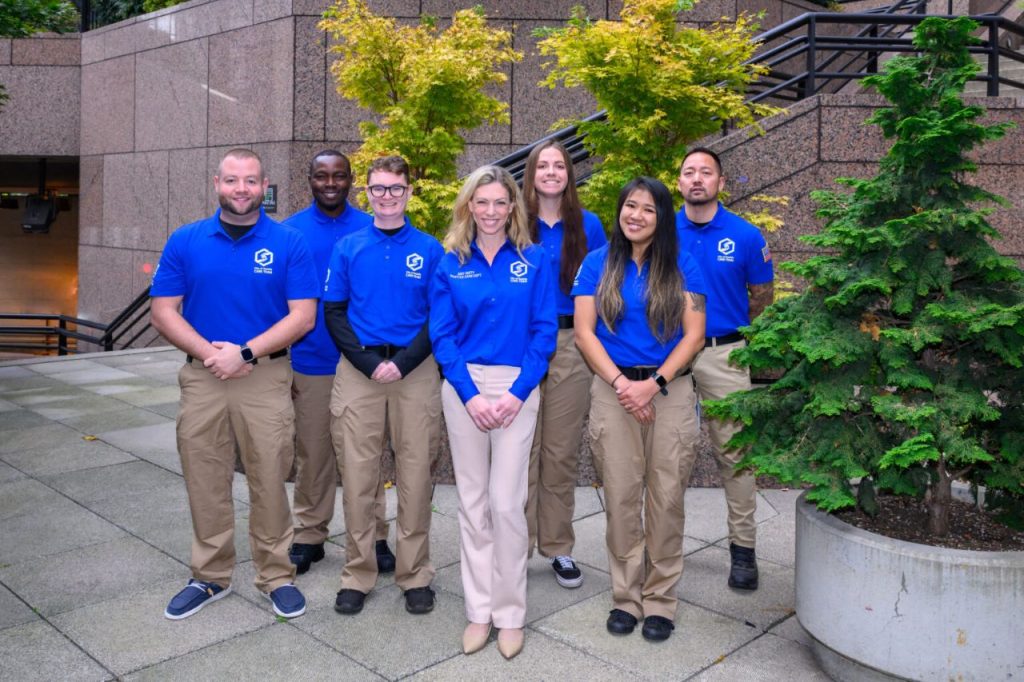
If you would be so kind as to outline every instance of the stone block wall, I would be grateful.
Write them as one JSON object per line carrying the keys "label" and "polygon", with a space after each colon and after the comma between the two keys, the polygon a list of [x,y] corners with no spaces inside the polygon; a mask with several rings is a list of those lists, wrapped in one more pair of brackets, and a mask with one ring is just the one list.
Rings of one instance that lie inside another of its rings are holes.
{"label": "stone block wall", "polygon": [[[262,155],[271,183],[278,185],[279,217],[285,217],[309,202],[305,172],[312,153],[329,145],[349,152],[359,146],[358,123],[370,114],[337,94],[328,70],[335,57],[328,50],[328,38],[316,25],[329,3],[324,0],[196,0],[81,35],[81,201],[78,315],[108,321],[145,287],[168,234],[181,224],[209,215],[216,205],[211,180],[221,155],[232,146],[249,146]],[[532,30],[562,23],[579,0],[504,2],[488,0],[482,4],[492,22],[513,32],[515,48],[525,53],[525,60],[509,68],[509,79],[499,94],[510,103],[511,124],[472,130],[460,166],[463,172],[498,158],[545,135],[558,119],[591,114],[596,107],[582,90],[550,92],[536,87],[544,74]],[[776,0],[766,3],[743,0],[706,0],[688,18],[697,26],[735,18],[739,12],[766,10],[765,26],[818,7],[803,0]],[[373,0],[371,8],[409,22],[429,13],[443,20],[467,3],[450,0]],[[598,19],[619,17],[620,0],[585,0],[588,14]]]}

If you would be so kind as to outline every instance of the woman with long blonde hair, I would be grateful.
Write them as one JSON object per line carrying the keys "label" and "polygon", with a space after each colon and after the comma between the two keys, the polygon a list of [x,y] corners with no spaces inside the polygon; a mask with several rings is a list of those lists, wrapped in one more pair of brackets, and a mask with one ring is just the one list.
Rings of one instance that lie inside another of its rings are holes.
{"label": "woman with long blonde hair", "polygon": [[536,424],[539,385],[555,347],[557,326],[550,264],[541,247],[530,242],[523,202],[513,178],[503,169],[487,165],[468,176],[457,197],[449,230],[444,242],[445,253],[435,273],[430,290],[430,333],[434,355],[443,370],[442,404],[448,431],[459,501],[461,572],[468,623],[463,636],[463,649],[468,655],[486,646],[492,624],[499,629],[498,650],[507,659],[520,653],[524,640],[528,535],[525,511],[529,454]]}

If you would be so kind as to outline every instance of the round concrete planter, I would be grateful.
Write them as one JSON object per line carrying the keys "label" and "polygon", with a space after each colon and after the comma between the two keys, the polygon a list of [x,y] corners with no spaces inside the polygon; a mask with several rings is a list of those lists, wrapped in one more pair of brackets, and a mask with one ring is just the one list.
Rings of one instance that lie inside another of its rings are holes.
{"label": "round concrete planter", "polygon": [[798,619],[813,639],[815,655],[823,669],[836,680],[851,681],[898,679],[927,680],[1024,680],[1024,552],[979,552],[939,548],[896,540],[855,528],[805,502],[803,495],[796,502],[796,607]]}

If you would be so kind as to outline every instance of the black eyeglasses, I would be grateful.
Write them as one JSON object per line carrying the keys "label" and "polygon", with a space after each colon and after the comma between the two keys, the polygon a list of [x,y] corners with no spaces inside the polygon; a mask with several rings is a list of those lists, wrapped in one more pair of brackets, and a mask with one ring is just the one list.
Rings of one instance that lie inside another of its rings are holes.
{"label": "black eyeglasses", "polygon": [[382,198],[388,193],[390,193],[392,197],[398,198],[403,197],[409,187],[405,185],[396,184],[391,186],[379,185],[371,185],[367,188],[372,197]]}

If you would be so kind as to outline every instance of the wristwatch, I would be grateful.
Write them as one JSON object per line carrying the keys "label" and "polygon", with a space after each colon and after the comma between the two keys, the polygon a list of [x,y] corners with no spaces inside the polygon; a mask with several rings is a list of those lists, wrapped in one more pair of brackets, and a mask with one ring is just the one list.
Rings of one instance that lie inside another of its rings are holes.
{"label": "wristwatch", "polygon": [[662,394],[668,396],[667,385],[668,381],[661,375],[657,372],[655,372],[650,375],[650,378],[654,380],[658,386]]}
{"label": "wristwatch", "polygon": [[257,363],[257,359],[251,349],[248,345],[242,345],[240,348],[240,354],[243,362],[254,365]]}

